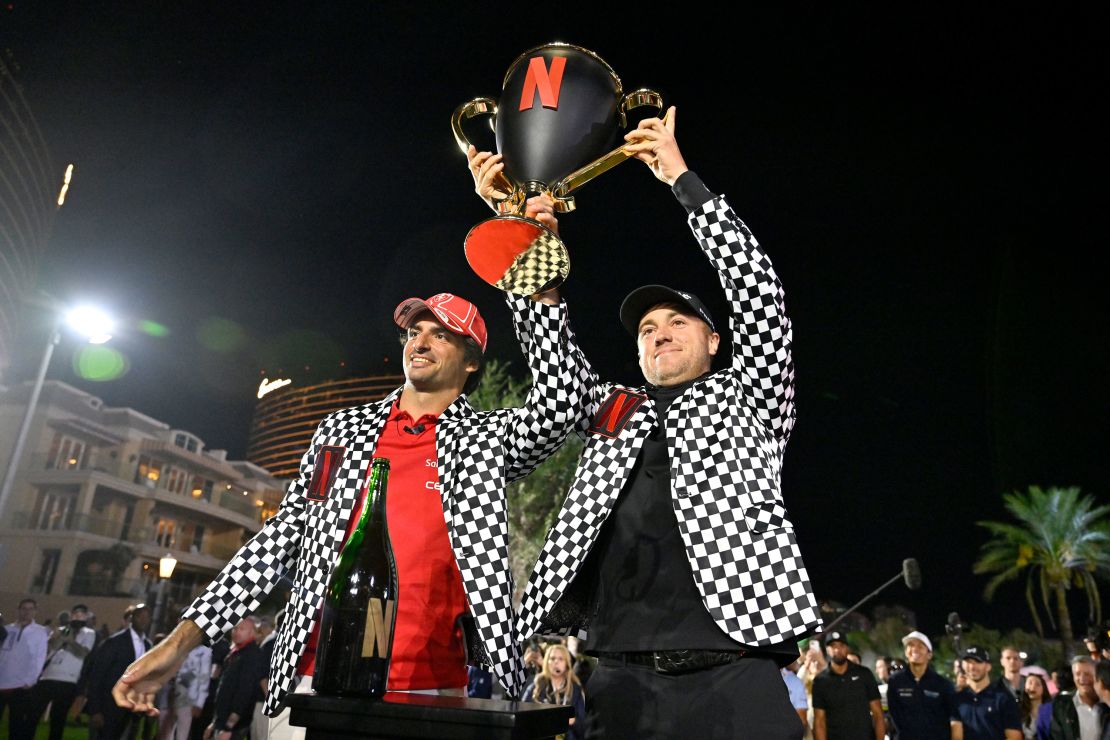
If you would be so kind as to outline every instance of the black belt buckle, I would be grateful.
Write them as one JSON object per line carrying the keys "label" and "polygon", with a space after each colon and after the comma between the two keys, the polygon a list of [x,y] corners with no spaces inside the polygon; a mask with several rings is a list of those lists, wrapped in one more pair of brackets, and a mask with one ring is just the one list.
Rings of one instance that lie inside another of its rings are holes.
{"label": "black belt buckle", "polygon": [[670,650],[652,652],[654,670],[658,673],[665,674],[679,674],[732,663],[740,659],[743,655],[743,651],[727,652],[700,650]]}

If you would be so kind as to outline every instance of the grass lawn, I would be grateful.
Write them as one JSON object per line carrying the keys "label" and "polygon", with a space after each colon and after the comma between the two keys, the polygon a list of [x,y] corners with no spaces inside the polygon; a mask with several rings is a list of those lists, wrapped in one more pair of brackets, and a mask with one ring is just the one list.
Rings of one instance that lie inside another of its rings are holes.
{"label": "grass lawn", "polygon": [[[87,726],[81,725],[67,724],[63,736],[63,740],[87,740],[88,736]],[[35,740],[47,740],[49,732],[49,724],[45,722],[39,724],[35,736]],[[8,736],[7,717],[5,712],[2,728],[0,726],[0,740],[8,740]]]}

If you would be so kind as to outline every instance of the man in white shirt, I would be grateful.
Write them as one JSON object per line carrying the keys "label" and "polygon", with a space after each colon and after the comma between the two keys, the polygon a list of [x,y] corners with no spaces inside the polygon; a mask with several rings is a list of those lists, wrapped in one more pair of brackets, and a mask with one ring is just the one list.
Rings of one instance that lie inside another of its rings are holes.
{"label": "man in white shirt", "polygon": [[49,629],[33,621],[38,605],[34,599],[26,598],[18,605],[17,622],[6,626],[6,635],[0,649],[0,722],[5,708],[9,710],[9,736],[11,740],[31,740],[34,734],[37,717],[32,714],[30,696],[46,658]]}
{"label": "man in white shirt", "polygon": [[68,624],[54,631],[49,640],[46,666],[31,693],[31,717],[39,718],[50,704],[50,729],[49,740],[62,740],[67,714],[77,692],[77,684],[84,661],[94,646],[96,638],[95,631],[88,627],[89,612],[85,604],[77,604],[70,611]]}

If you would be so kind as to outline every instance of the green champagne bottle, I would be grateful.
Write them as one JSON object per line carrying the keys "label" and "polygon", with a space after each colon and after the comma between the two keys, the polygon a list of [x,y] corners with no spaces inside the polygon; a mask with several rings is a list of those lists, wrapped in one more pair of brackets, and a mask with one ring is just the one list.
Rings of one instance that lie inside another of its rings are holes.
{"label": "green champagne bottle", "polygon": [[319,694],[379,697],[386,692],[398,594],[396,566],[387,527],[386,496],[390,460],[375,457],[371,462],[370,478],[360,519],[341,551],[325,592],[313,684],[313,689]]}

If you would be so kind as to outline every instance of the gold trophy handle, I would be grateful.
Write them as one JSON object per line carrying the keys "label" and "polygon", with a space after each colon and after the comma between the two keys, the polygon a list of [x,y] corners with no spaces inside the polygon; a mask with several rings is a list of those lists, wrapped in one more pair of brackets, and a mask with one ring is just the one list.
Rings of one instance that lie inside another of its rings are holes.
{"label": "gold trophy handle", "polygon": [[453,112],[451,118],[451,126],[456,141],[462,153],[466,154],[471,144],[462,129],[462,121],[478,115],[490,115],[490,125],[493,129],[498,109],[497,102],[490,98],[484,97],[478,97],[460,105]]}
{"label": "gold trophy handle", "polygon": [[[484,97],[478,97],[460,105],[453,112],[451,118],[451,124],[453,135],[460,150],[465,156],[471,145],[462,128],[462,121],[480,115],[490,115],[489,123],[491,130],[495,130],[495,123],[498,110],[497,102],[490,98]],[[513,189],[508,198],[504,199],[493,198],[493,206],[498,212],[503,214],[514,213],[521,209],[524,197],[522,189],[515,183],[510,183]]]}
{"label": "gold trophy handle", "polygon": [[[569,174],[551,188],[552,195],[556,199],[557,211],[559,202],[568,200],[573,201],[569,194],[583,185],[631,157],[629,153],[621,146]],[[654,106],[660,113],[663,108],[662,95],[645,87],[626,94],[619,103],[619,114],[622,128],[626,125],[626,113],[631,109],[644,106]]]}

